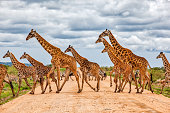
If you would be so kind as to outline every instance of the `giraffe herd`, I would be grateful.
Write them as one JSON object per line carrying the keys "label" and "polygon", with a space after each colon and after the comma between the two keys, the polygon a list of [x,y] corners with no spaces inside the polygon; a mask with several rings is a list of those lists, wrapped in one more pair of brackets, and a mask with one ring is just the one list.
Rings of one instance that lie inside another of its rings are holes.
{"label": "giraffe herd", "polygon": [[[24,79],[27,85],[32,89],[30,94],[34,94],[36,85],[38,79],[40,79],[40,83],[42,94],[45,93],[47,87],[49,84],[49,92],[52,92],[50,81],[50,77],[54,83],[55,82],[57,90],[56,93],[58,93],[61,91],[69,77],[70,73],[72,72],[76,79],[78,88],[77,94],[83,91],[84,80],[90,87],[90,88],[97,92],[100,88],[100,81],[105,75],[104,71],[100,67],[97,63],[89,61],[88,59],[81,56],[71,45],[63,52],[58,47],[54,46],[48,42],[34,30],[32,29],[26,38],[26,40],[30,40],[30,39],[35,37],[40,44],[52,57],[51,61],[52,67],[49,67],[31,57],[30,55],[25,52],[19,59],[26,59],[33,65],[29,67],[22,63],[18,61],[12,53],[8,51],[2,58],[10,57],[11,61],[14,66],[18,71],[19,82],[18,91],[16,95],[17,96],[19,95],[22,79]],[[112,79],[111,74],[115,73],[114,81],[115,85],[115,92],[122,92],[126,84],[129,82],[129,94],[131,91],[131,87],[132,77],[135,82],[136,90],[137,93],[143,93],[145,84],[148,83],[148,87],[153,94],[153,91],[151,85],[151,73],[148,72],[147,67],[151,68],[148,62],[145,58],[136,55],[130,50],[121,46],[111,32],[111,31],[106,29],[105,31],[101,33],[95,43],[100,43],[102,42],[105,47],[101,53],[107,52],[110,59],[114,65],[113,69],[110,73],[110,86],[112,86]],[[165,80],[162,85],[161,94],[166,83],[170,82],[170,65],[162,51],[156,58],[162,58],[165,69],[166,70],[165,75]],[[3,82],[6,75],[7,77],[7,70],[4,65],[0,65],[0,95],[3,88]],[[140,83],[143,83],[141,91],[139,91],[137,79],[135,78],[134,71],[139,70]],[[88,76],[94,76],[97,80],[97,84],[96,88],[91,85],[88,81]],[[66,68],[65,74],[65,78],[63,82],[60,87],[60,79],[61,77],[60,68]],[[77,61],[80,66],[80,69],[82,73],[82,83],[80,88],[79,77],[77,72]],[[34,78],[33,79],[33,86],[31,86],[26,79],[30,77]],[[11,81],[4,81],[10,84],[14,97],[15,95]],[[45,89],[43,85],[44,80],[44,77],[46,77],[46,84]],[[111,43],[110,45],[104,37],[108,37]],[[67,55],[66,52],[71,52],[73,56]],[[56,73],[57,78],[56,80],[54,70],[58,71]],[[121,80],[121,74],[124,77]]]}

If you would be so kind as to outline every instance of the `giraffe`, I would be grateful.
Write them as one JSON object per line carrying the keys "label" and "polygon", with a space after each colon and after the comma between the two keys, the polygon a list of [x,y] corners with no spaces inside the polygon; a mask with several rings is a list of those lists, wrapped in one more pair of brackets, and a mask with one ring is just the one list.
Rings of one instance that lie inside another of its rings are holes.
{"label": "giraffe", "polygon": [[[94,91],[99,91],[100,77],[99,73],[101,72],[99,71],[103,71],[99,68],[101,67],[96,63],[88,61],[89,60],[79,55],[75,49],[74,50],[73,46],[69,45],[69,47],[65,50],[65,54],[67,52],[71,52],[78,63],[79,63],[80,67],[81,70],[83,75],[82,78],[82,86],[81,90],[83,90],[84,79],[85,81]],[[89,74],[95,76],[97,79],[97,83],[96,90],[95,89],[95,88],[90,85],[87,79],[87,74]]]}
{"label": "giraffe", "polygon": [[[55,69],[57,69],[57,78],[58,84],[55,86],[57,86],[57,90],[56,93],[59,93],[61,91],[69,76],[68,76],[70,72],[71,71],[72,71],[74,75],[76,78],[76,79],[78,86],[78,92],[76,93],[80,93],[81,92],[79,82],[79,78],[77,74],[77,66],[76,61],[73,57],[66,54],[61,51],[60,48],[56,47],[52,45],[48,42],[35,31],[32,28],[31,30],[27,37],[26,36],[26,40],[28,40],[34,37],[36,38],[41,45],[52,57],[51,64],[52,62],[52,67],[48,74],[47,73],[48,83],[50,86],[50,82],[49,78],[50,74],[54,72]],[[66,76],[64,81],[60,89],[60,68],[66,68]]]}
{"label": "giraffe", "polygon": [[18,71],[19,80],[19,84],[18,91],[16,96],[20,95],[19,94],[20,88],[22,81],[23,78],[30,89],[31,89],[31,87],[27,80],[28,77],[32,77],[33,79],[33,86],[31,91],[30,94],[34,94],[35,89],[36,85],[37,78],[36,73],[36,71],[34,67],[31,67],[25,66],[25,64],[19,62],[11,52],[10,53],[8,49],[7,53],[3,56],[3,58],[10,57],[11,61],[14,66]]}
{"label": "giraffe", "polygon": [[[130,50],[121,46],[117,41],[113,35],[112,35],[111,31],[106,29],[105,31],[100,34],[98,40],[99,40],[104,37],[107,36],[108,36],[112,45],[113,53],[116,54],[117,57],[121,60],[126,63],[130,63],[132,66],[133,70],[139,70],[140,75],[143,80],[143,85],[140,93],[142,93],[144,89],[144,85],[146,80],[148,81],[149,87],[152,93],[153,91],[151,87],[150,78],[151,77],[146,74],[147,72],[147,67],[148,65],[151,70],[151,68],[147,60],[143,57],[138,56],[136,55]],[[139,91],[139,89],[138,88],[136,79],[133,77],[134,78],[137,90],[137,94]],[[101,41],[96,41],[96,43],[100,42]]]}
{"label": "giraffe", "polygon": [[[51,67],[46,66],[42,65],[44,64],[40,62],[31,57],[30,55],[25,52],[24,53],[20,58],[21,59],[27,59],[32,65],[33,66],[34,66],[36,70],[36,74],[38,75],[40,79],[40,83],[42,92],[42,95],[44,93],[48,85],[48,81],[46,79],[46,86],[44,90],[43,87],[43,79],[44,77],[42,76],[46,76],[46,78],[48,73],[51,69]],[[51,73],[50,77],[51,77],[53,81],[57,84],[57,81],[54,76],[54,72],[52,73]],[[53,91],[52,90],[50,84],[49,87],[49,92]]]}
{"label": "giraffe", "polygon": [[170,65],[164,53],[163,52],[159,52],[161,53],[155,58],[159,59],[157,58],[162,58],[163,63],[165,70],[165,81],[163,81],[163,82],[162,85],[163,83],[162,88],[160,94],[162,94],[163,90],[164,87],[166,83],[170,83]]}
{"label": "giraffe", "polygon": [[11,80],[8,78],[8,80],[5,80],[6,75],[8,77],[7,71],[6,67],[2,64],[0,64],[0,95],[1,97],[1,93],[3,88],[3,81],[9,84],[14,98],[15,95],[14,90]]}
{"label": "giraffe", "polygon": [[[127,82],[129,82],[129,94],[131,91],[131,84],[130,75],[133,74],[132,66],[129,64],[124,63],[117,57],[116,56],[112,51],[111,45],[110,47],[108,46],[109,47],[105,47],[102,51],[102,53],[107,52],[110,59],[114,65],[112,72],[112,73],[115,72],[115,74],[114,81],[116,85],[115,90],[115,94],[117,90],[117,80],[119,76],[119,88],[118,92],[123,91],[124,88]],[[123,74],[123,79],[121,84],[121,82],[121,74]],[[122,86],[124,82],[125,80],[125,83],[123,87],[122,89]]]}
{"label": "giraffe", "polygon": [[[105,40],[107,39],[105,39],[101,37],[97,39],[99,40],[96,41],[96,43],[104,42],[103,43],[106,49],[107,48],[109,47],[111,50],[112,48],[112,53],[115,53],[113,51],[114,51],[112,46]],[[139,92],[139,88],[138,90],[137,82],[133,73],[132,76],[134,78],[137,91],[138,94]],[[115,56],[119,58],[116,53]],[[111,77],[110,78],[110,82],[112,82]],[[128,62],[127,63],[128,65]]]}

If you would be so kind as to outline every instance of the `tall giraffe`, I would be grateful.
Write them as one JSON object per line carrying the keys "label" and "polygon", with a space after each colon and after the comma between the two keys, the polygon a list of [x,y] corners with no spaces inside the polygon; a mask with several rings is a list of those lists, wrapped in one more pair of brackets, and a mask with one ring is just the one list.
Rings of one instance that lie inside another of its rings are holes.
{"label": "tall giraffe", "polygon": [[[31,39],[31,38],[35,37],[41,45],[52,57],[51,64],[52,62],[52,67],[50,71],[47,75],[48,80],[48,84],[50,85],[50,81],[49,78],[50,74],[54,72],[55,69],[57,69],[57,76],[58,82],[57,89],[56,93],[60,93],[58,92],[61,91],[63,87],[66,82],[70,72],[71,70],[76,78],[78,86],[78,93],[80,93],[81,92],[79,82],[79,78],[77,74],[77,66],[76,61],[73,57],[66,54],[61,51],[60,48],[56,47],[52,45],[48,42],[35,31],[32,29],[30,33],[28,35],[26,39],[27,40]],[[64,81],[60,89],[60,68],[66,68],[66,76]]]}
{"label": "tall giraffe", "polygon": [[[44,93],[48,85],[48,81],[46,81],[46,86],[44,90],[43,87],[43,83],[44,79],[43,81],[43,76],[47,76],[48,73],[51,69],[51,67],[46,66],[42,65],[44,64],[40,62],[31,57],[30,55],[25,52],[24,53],[20,58],[21,59],[25,59],[26,58],[32,65],[33,66],[34,66],[36,70],[36,74],[38,75],[40,79],[40,83],[42,92],[42,95]],[[50,76],[52,79],[56,84],[57,86],[57,81],[54,76],[54,71],[53,74],[52,72]],[[52,90],[50,84],[49,87],[49,92],[53,91]]]}
{"label": "tall giraffe", "polygon": [[163,63],[165,70],[165,81],[163,81],[162,89],[161,90],[160,94],[162,94],[163,89],[166,83],[170,83],[170,65],[164,53],[163,52],[159,52],[161,53],[155,58],[159,59],[157,58],[162,58]]}
{"label": "tall giraffe", "polygon": [[[80,67],[81,70],[83,75],[82,82],[82,86],[81,90],[83,90],[84,79],[86,83],[95,91],[95,87],[94,89],[89,83],[87,79],[87,74],[89,74],[96,77],[97,79],[97,84],[96,91],[100,90],[99,89],[100,79],[100,74],[99,76],[100,71],[102,71],[99,65],[96,63],[88,61],[87,59],[79,55],[75,49],[74,50],[73,46],[72,46],[68,45],[70,46],[65,50],[65,54],[67,52],[71,52],[78,63],[79,63]],[[104,75],[104,72],[103,73]]]}
{"label": "tall giraffe", "polygon": [[[132,66],[130,64],[126,64],[124,63],[117,57],[115,55],[112,51],[111,45],[110,47],[108,46],[109,47],[105,47],[102,51],[102,53],[107,52],[110,59],[114,65],[112,72],[112,73],[115,72],[115,74],[114,81],[116,85],[115,90],[116,93],[117,89],[117,80],[119,76],[119,88],[118,92],[123,91],[124,88],[127,82],[129,82],[129,87],[130,85],[129,90],[129,94],[131,91],[131,80],[129,79],[131,74],[133,74]],[[123,79],[121,84],[121,82],[121,74],[123,74]],[[124,82],[125,80],[125,83],[123,87],[123,88],[122,90],[122,86]]]}
{"label": "tall giraffe", "polygon": [[[141,78],[143,78],[143,84],[142,89],[140,93],[142,93],[144,89],[144,85],[146,80],[149,82],[149,86],[152,93],[153,92],[151,86],[150,80],[150,76],[149,76],[145,73],[147,73],[147,67],[148,65],[151,70],[151,68],[147,60],[143,57],[138,56],[133,53],[132,52],[132,51],[128,49],[123,47],[120,45],[112,34],[111,31],[106,29],[104,32],[99,35],[99,39],[98,40],[101,38],[106,37],[104,36],[108,36],[112,45],[113,53],[116,54],[117,57],[121,60],[126,63],[130,63],[132,66],[133,70],[139,70]],[[135,85],[136,83],[136,78],[135,80]],[[136,88],[138,89],[137,86]]]}
{"label": "tall giraffe", "polygon": [[[101,37],[97,39],[99,40],[96,41],[96,43],[104,42],[103,43],[106,49],[107,48],[109,47],[111,50],[112,48],[112,53],[115,53],[113,51],[114,51],[113,47],[105,40],[107,39],[105,39]],[[138,90],[137,82],[133,73],[132,76],[134,78],[137,91],[138,94],[139,92],[139,88]],[[114,55],[119,58],[117,54]],[[130,64],[128,62],[125,63]]]}
{"label": "tall giraffe", "polygon": [[25,64],[19,62],[11,52],[7,51],[7,52],[3,57],[3,58],[10,57],[11,61],[14,66],[18,71],[19,81],[19,85],[17,95],[18,96],[20,90],[21,82],[22,84],[22,79],[24,79],[26,83],[30,88],[31,90],[31,87],[27,80],[28,77],[32,77],[33,79],[33,86],[31,91],[30,94],[34,94],[35,89],[36,85],[37,78],[36,73],[36,71],[34,67],[31,67],[25,66]]}
{"label": "tall giraffe", "polygon": [[14,98],[15,95],[14,90],[12,83],[9,79],[8,77],[8,81],[6,80],[5,79],[6,76],[8,76],[6,67],[2,64],[0,64],[0,96],[1,98],[1,94],[3,87],[3,81],[9,84]]}

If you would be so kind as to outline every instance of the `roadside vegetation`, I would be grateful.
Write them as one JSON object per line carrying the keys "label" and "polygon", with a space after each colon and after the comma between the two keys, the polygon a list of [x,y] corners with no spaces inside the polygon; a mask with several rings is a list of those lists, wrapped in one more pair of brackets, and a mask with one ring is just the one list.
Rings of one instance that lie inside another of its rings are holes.
{"label": "roadside vegetation", "polygon": [[[162,86],[162,83],[161,83],[165,78],[165,74],[164,76],[165,71],[164,67],[156,67],[152,68],[152,70],[148,70],[152,72],[152,78],[153,80],[152,87],[154,91],[154,93],[159,94],[160,94]],[[164,88],[162,96],[163,95],[167,97],[170,98],[170,88],[167,83]],[[110,76],[110,71],[114,68],[112,66],[108,67],[107,66],[105,67],[101,67],[107,74],[107,76]],[[113,74],[112,76],[114,76]],[[138,80],[138,77],[137,78]]]}
{"label": "roadside vegetation", "polygon": [[[152,68],[153,79],[152,88],[154,89],[154,93],[159,94],[160,94],[161,88],[162,87],[161,80],[164,80],[164,73],[165,71],[163,67],[159,68],[160,67],[154,67],[156,68]],[[4,83],[4,87],[2,92],[1,95],[0,101],[0,105],[5,103],[15,98],[17,97],[15,97],[13,98],[11,90],[9,84]],[[31,90],[26,84],[24,80],[23,79],[22,84],[20,90],[19,96],[21,96],[21,95],[25,94]],[[12,66],[6,66],[8,71],[8,74],[11,74],[15,75],[18,80],[17,72],[18,74],[18,71]],[[170,98],[170,88],[167,84],[164,88],[163,95]],[[110,71],[114,68],[113,67],[109,67],[105,66],[107,67],[101,67],[106,73],[108,77],[110,75]],[[18,87],[18,86],[17,82],[13,81],[12,83],[13,83],[15,93],[17,93]],[[32,87],[33,84],[33,80],[30,78],[28,78],[28,81]],[[65,69],[62,68],[61,71],[63,72]],[[50,64],[49,66],[51,66]],[[38,83],[37,85],[39,85]]]}

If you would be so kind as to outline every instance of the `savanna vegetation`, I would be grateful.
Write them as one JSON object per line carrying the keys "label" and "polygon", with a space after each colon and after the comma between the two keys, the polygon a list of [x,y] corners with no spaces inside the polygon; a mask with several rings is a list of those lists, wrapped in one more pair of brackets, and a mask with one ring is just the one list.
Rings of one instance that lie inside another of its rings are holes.
{"label": "savanna vegetation", "polygon": [[[161,80],[165,79],[164,78],[164,73],[165,71],[163,67],[159,68],[160,67],[154,67],[156,68],[152,68],[153,79],[152,88],[153,88],[155,93],[159,94],[161,90]],[[5,83],[4,82],[4,87],[2,92],[0,101],[0,105],[13,99],[14,99],[12,95],[12,93],[9,85]],[[23,79],[20,91],[20,94],[18,95],[22,95],[26,93],[31,90],[26,84],[24,80]],[[9,76],[11,74],[16,76],[17,77],[18,77],[17,74],[18,73],[16,69],[12,66],[6,66],[8,71]],[[163,92],[163,95],[170,98],[170,87],[167,85],[166,85]],[[110,73],[109,73],[113,68],[114,67],[109,67],[105,66],[107,67],[100,67],[108,74],[106,75],[110,75]],[[15,93],[17,92],[18,88],[18,84],[14,81],[12,82],[14,87]],[[27,82],[29,82],[32,86],[33,82],[31,78],[27,80],[29,81]],[[61,69],[61,71],[63,71],[66,69]],[[50,64],[49,66],[51,66]],[[38,83],[37,85],[39,85]]]}

